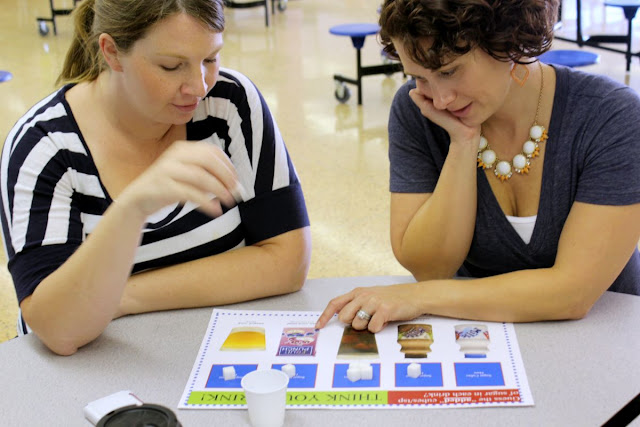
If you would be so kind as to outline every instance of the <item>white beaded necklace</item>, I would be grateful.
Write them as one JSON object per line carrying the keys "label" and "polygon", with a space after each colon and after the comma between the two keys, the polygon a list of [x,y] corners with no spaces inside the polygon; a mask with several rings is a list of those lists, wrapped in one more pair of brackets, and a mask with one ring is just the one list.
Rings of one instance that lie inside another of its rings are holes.
{"label": "white beaded necklace", "polygon": [[529,138],[523,145],[522,152],[514,156],[512,162],[498,159],[497,155],[490,147],[486,138],[481,134],[478,150],[477,162],[479,168],[485,169],[490,168],[494,168],[494,174],[503,182],[511,178],[514,171],[520,174],[528,174],[531,160],[539,155],[539,144],[545,141],[548,137],[546,129],[537,123],[538,116],[544,87],[544,75],[542,66],[538,60],[541,76],[541,86],[534,122],[529,132]]}

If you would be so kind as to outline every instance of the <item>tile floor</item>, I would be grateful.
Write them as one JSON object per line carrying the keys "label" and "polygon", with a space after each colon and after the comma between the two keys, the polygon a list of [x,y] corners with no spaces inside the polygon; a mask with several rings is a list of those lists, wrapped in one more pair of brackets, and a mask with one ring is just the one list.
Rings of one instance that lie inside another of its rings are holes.
{"label": "tile floor", "polygon": [[[355,92],[347,104],[339,104],[334,97],[333,73],[355,76],[355,52],[349,39],[331,35],[328,31],[331,26],[351,22],[376,22],[379,0],[328,1],[324,0],[289,0],[285,12],[277,12],[269,29],[265,28],[263,8],[228,9],[223,65],[244,72],[257,84],[267,101],[280,127],[303,184],[311,219],[314,250],[309,277],[408,274],[394,259],[389,243],[388,174],[386,124],[392,96],[403,82],[402,75],[364,77],[363,107],[357,107]],[[0,70],[12,71],[13,79],[0,85],[0,141],[4,138],[17,119],[36,102],[51,92],[71,37],[72,20],[65,16],[57,16],[58,34],[40,35],[35,17],[50,15],[48,2],[44,0],[3,0],[0,22]],[[626,23],[620,10],[603,6],[601,1],[583,0],[583,22],[587,32],[625,32]],[[0,342],[15,336],[16,298],[2,251],[0,273]],[[599,64],[584,69],[592,72],[606,74],[639,90],[640,86],[640,65],[635,57],[630,75],[625,75],[623,55],[593,49],[603,56]],[[575,34],[575,2],[565,0],[562,34],[571,37]],[[363,50],[363,64],[380,64],[380,50],[374,38],[369,36]],[[73,0],[53,0],[57,8],[71,7]],[[555,48],[577,48],[571,43],[557,42]]]}

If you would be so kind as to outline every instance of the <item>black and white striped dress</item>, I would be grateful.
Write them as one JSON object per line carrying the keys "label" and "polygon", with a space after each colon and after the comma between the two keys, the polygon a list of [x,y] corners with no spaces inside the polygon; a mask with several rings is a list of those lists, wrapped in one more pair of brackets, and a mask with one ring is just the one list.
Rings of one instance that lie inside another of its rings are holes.
{"label": "black and white striped dress", "polygon": [[[190,261],[259,242],[309,224],[303,195],[297,175],[277,126],[261,94],[249,79],[236,71],[221,69],[218,81],[196,110],[193,119],[187,125],[187,140],[204,140],[217,145],[227,153],[238,172],[239,178],[245,189],[244,201],[217,218],[212,218],[196,210],[193,204],[167,206],[147,219],[141,243],[135,258],[133,272]],[[40,282],[66,261],[93,230],[112,201],[100,178],[99,173],[65,98],[65,92],[72,86],[65,86],[37,104],[20,119],[8,135],[3,148],[0,172],[1,211],[2,229],[9,267],[19,302],[31,295]],[[21,318],[18,327],[20,335],[29,330]]]}

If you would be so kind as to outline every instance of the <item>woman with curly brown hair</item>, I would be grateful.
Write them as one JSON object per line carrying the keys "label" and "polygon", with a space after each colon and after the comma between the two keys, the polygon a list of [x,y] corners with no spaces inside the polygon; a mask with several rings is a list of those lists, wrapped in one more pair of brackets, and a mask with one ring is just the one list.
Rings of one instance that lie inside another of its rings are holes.
{"label": "woman with curly brown hair", "polygon": [[[391,242],[396,259],[412,273],[419,283],[372,288],[359,288],[332,300],[317,323],[320,328],[337,312],[340,320],[358,329],[381,330],[387,322],[411,319],[423,314],[492,321],[523,322],[583,318],[605,290],[640,294],[640,256],[637,246],[640,235],[640,101],[634,91],[603,77],[541,63],[535,58],[550,48],[558,2],[546,0],[386,0],[380,13],[381,39],[386,51],[401,60],[406,74],[413,77],[396,94],[389,118],[391,213]],[[458,276],[474,280],[453,280]]]}

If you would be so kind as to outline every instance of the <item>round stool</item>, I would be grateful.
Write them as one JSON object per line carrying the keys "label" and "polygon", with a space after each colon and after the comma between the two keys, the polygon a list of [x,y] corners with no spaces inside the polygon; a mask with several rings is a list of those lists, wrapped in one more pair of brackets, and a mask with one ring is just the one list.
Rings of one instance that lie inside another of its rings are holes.
{"label": "round stool", "polygon": [[348,36],[351,38],[353,45],[356,49],[360,49],[363,47],[366,36],[376,34],[378,33],[380,28],[377,24],[367,23],[354,23],[350,24],[344,24],[331,27],[329,31],[332,34],[342,36]]}
{"label": "round stool", "polygon": [[352,23],[339,25],[330,28],[329,32],[334,35],[350,37],[353,45],[356,50],[356,65],[357,75],[356,79],[343,76],[338,74],[334,75],[334,80],[336,84],[336,88],[334,95],[339,102],[344,103],[350,98],[350,92],[345,83],[356,85],[358,92],[358,105],[362,105],[362,77],[377,74],[385,74],[388,76],[395,72],[402,70],[400,63],[394,63],[387,58],[383,58],[383,64],[375,66],[362,66],[361,59],[361,50],[367,36],[377,34],[381,28],[377,24],[369,23]]}
{"label": "round stool", "polygon": [[10,72],[6,71],[0,70],[0,82],[5,82],[11,80],[13,76],[12,75]]}
{"label": "round stool", "polygon": [[577,67],[591,65],[595,64],[599,62],[600,56],[594,53],[580,50],[551,50],[544,53],[538,57],[541,62],[549,64],[561,65],[571,67]]}

